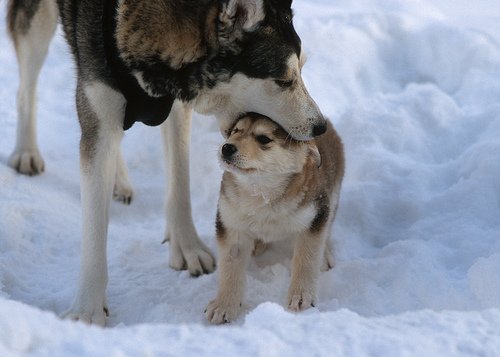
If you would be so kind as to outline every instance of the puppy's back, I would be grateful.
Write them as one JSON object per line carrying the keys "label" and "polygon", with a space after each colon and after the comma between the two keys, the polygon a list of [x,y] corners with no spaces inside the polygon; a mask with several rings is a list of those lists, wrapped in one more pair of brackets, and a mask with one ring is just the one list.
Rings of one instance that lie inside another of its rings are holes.
{"label": "puppy's back", "polygon": [[319,169],[322,180],[325,180],[325,184],[331,189],[340,185],[345,171],[345,162],[343,146],[341,139],[334,128],[330,121],[328,121],[327,130],[324,134],[319,136],[314,139],[318,148],[318,150],[321,156],[321,165]]}

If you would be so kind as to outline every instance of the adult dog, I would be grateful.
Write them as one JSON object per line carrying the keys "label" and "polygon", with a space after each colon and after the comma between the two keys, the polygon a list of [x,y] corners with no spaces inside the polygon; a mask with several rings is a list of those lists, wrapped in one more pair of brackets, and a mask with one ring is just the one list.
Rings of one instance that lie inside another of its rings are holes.
{"label": "adult dog", "polygon": [[18,97],[19,122],[16,148],[8,163],[21,173],[36,174],[43,171],[44,165],[36,144],[35,95],[37,78],[59,17],[77,66],[76,104],[81,130],[80,154],[83,227],[80,275],[76,298],[66,317],[104,325],[107,312],[105,293],[107,281],[106,244],[109,204],[113,193],[125,201],[130,201],[131,192],[119,146],[124,131],[138,121],[151,125],[159,125],[168,117],[163,127],[167,166],[170,176],[167,203],[168,236],[170,240],[170,265],[176,269],[188,269],[193,276],[214,270],[214,260],[210,252],[199,239],[192,221],[189,197],[188,147],[192,108],[202,113],[214,114],[224,134],[241,112],[258,112],[274,119],[296,139],[309,139],[326,131],[326,123],[317,106],[308,94],[301,77],[301,44],[292,24],[291,0],[56,0],[9,0],[8,28],[15,45],[21,76]]}

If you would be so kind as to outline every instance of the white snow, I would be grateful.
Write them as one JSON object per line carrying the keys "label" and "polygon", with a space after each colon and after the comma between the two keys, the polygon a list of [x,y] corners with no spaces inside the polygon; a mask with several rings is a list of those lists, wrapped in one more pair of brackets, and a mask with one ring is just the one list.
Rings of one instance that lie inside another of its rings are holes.
{"label": "white snow", "polygon": [[[296,315],[282,309],[290,276],[290,250],[279,245],[252,262],[249,272],[245,314],[230,326],[212,327],[204,321],[203,310],[216,291],[217,273],[194,279],[168,268],[168,245],[161,245],[165,228],[163,202],[165,180],[159,130],[139,125],[127,132],[123,145],[136,195],[130,208],[113,202],[108,244],[110,280],[107,292],[111,315],[106,329],[60,320],[57,316],[71,305],[78,274],[80,238],[80,212],[78,152],[79,128],[74,107],[74,71],[68,49],[60,33],[53,42],[39,82],[39,142],[47,171],[38,178],[18,175],[6,165],[15,143],[17,68],[14,51],[4,31],[0,32],[0,255],[0,355],[210,355],[433,356],[437,355],[496,356],[500,349],[500,3],[495,0],[407,0],[295,0],[295,23],[309,57],[303,75],[312,95],[336,127],[345,144],[347,169],[332,238],[336,248],[336,268],[321,275],[320,302],[316,308]],[[215,153],[222,140],[214,120],[195,114],[191,152],[193,218],[202,239],[215,252],[214,219],[221,173]],[[0,9],[1,25],[5,29],[5,3]]]}

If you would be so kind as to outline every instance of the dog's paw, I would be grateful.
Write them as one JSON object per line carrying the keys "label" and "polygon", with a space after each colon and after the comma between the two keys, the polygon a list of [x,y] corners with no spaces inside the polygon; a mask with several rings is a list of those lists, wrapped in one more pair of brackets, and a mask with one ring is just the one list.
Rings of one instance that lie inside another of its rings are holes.
{"label": "dog's paw", "polygon": [[228,323],[236,319],[240,311],[241,307],[241,303],[231,304],[222,302],[218,298],[210,302],[207,306],[205,312],[205,316],[210,323],[215,324],[219,324]]}
{"label": "dog's paw", "polygon": [[122,183],[120,184],[117,182],[114,187],[113,194],[113,199],[118,202],[128,205],[132,202],[133,196],[133,189],[131,185]]}
{"label": "dog's paw", "polygon": [[30,150],[16,151],[10,156],[8,164],[19,173],[31,176],[41,174],[44,170],[45,166],[44,161],[42,157],[37,149]]}
{"label": "dog's paw", "polygon": [[311,307],[315,307],[315,295],[304,291],[297,291],[299,292],[289,293],[288,298],[288,310],[298,312],[305,310]]}
{"label": "dog's paw", "polygon": [[170,267],[176,270],[188,270],[192,276],[196,277],[205,274],[212,273],[215,269],[215,259],[210,251],[196,236],[183,242],[179,242],[179,239],[185,239],[188,237],[177,237],[171,233],[166,236],[170,237]]}
{"label": "dog's paw", "polygon": [[99,306],[92,309],[79,308],[74,306],[72,308],[61,315],[62,318],[75,321],[80,321],[85,323],[90,324],[96,325],[104,327],[106,323],[106,319],[109,315],[109,310],[105,305],[103,306]]}

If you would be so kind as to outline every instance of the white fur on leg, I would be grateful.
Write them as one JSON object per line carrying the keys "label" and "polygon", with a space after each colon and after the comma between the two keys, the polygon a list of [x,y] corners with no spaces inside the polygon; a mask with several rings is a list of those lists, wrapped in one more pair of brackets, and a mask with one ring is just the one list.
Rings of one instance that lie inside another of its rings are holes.
{"label": "white fur on leg", "polygon": [[226,236],[222,238],[218,245],[219,249],[219,279],[218,290],[216,298],[207,305],[205,312],[205,316],[210,323],[217,324],[227,323],[235,320],[240,312],[243,300],[246,280],[245,275],[248,262],[254,244],[252,239],[240,233],[234,232],[229,232]]}
{"label": "white fur on leg", "polygon": [[36,90],[39,73],[47,54],[49,44],[56,28],[58,11],[54,1],[45,0],[40,2],[39,8],[31,22],[29,31],[25,34],[13,34],[16,39],[16,52],[19,64],[20,82],[17,97],[18,122],[16,146],[9,159],[9,165],[22,174],[35,175],[44,172],[44,162],[39,151],[36,136]]}
{"label": "white fur on leg", "polygon": [[170,266],[176,270],[186,269],[194,276],[212,272],[215,268],[215,261],[210,251],[200,240],[195,229],[192,218],[190,198],[189,167],[189,147],[192,110],[179,101],[175,101],[171,112],[168,118],[162,126],[166,162],[168,177],[168,184],[166,210],[168,229],[165,236],[170,238]]}
{"label": "white fur on leg", "polygon": [[121,202],[128,205],[131,203],[133,196],[133,189],[129,181],[127,168],[121,151],[119,151],[117,157],[117,164],[113,194],[113,199],[116,201]]}
{"label": "white fur on leg", "polygon": [[288,294],[288,309],[292,311],[302,311],[310,307],[314,307],[317,299],[317,287],[324,251],[325,242],[327,233],[322,231],[319,235],[314,236],[309,234],[298,236],[295,242],[294,253],[292,261],[292,276]]}
{"label": "white fur on leg", "polygon": [[123,133],[121,126],[123,118],[124,99],[122,95],[101,83],[93,83],[84,88],[86,96],[99,121],[98,138],[92,153],[81,153],[88,156],[81,159],[81,192],[83,223],[83,230],[80,273],[78,288],[75,300],[71,308],[64,316],[73,319],[104,326],[107,312],[105,292],[107,283],[107,271],[106,244],[109,214],[109,208],[116,171],[116,159],[119,154],[119,146]]}

